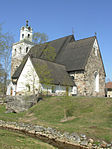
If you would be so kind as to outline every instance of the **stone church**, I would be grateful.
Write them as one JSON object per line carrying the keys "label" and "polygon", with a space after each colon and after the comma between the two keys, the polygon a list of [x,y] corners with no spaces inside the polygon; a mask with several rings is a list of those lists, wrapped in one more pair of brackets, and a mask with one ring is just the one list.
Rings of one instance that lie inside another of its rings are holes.
{"label": "stone church", "polygon": [[[41,44],[34,44],[32,41],[32,36],[33,32],[31,28],[26,21],[26,26],[23,26],[20,31],[20,41],[13,44],[12,51],[11,74],[11,78],[12,80],[8,87],[7,91],[7,95],[16,95],[31,94],[35,93],[37,94],[41,92],[44,93],[46,92],[51,95],[65,95],[65,94],[69,95],[88,96],[105,96],[105,76],[106,76],[102,58],[97,38],[98,37],[94,36],[78,40],[75,40],[73,35],[66,36],[52,41]],[[44,52],[49,45],[55,49],[55,58],[52,60],[48,60],[44,53]],[[50,82],[48,81],[50,77]]]}

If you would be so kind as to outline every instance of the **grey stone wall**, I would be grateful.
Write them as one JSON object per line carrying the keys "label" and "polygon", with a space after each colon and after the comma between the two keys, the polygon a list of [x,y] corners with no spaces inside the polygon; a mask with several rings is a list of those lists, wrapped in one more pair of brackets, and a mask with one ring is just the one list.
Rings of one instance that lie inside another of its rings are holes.
{"label": "grey stone wall", "polygon": [[21,63],[23,59],[19,58],[12,58],[11,65],[11,76],[12,76],[18,67]]}
{"label": "grey stone wall", "polygon": [[[98,48],[97,55],[97,57],[94,52],[94,48],[93,48],[90,54],[90,56],[86,65],[85,70],[84,77],[85,75],[85,94],[89,96],[105,96],[105,73],[103,65],[101,58],[100,52]],[[96,70],[99,74],[99,92],[96,92],[95,89],[95,78],[94,74]]]}
{"label": "grey stone wall", "polygon": [[[103,65],[101,58],[101,55],[99,49],[97,51],[97,57],[95,54],[94,48],[93,48],[88,59],[87,63],[85,67],[85,71],[75,71],[74,74],[74,78],[76,79],[74,79],[76,86],[77,84],[78,91],[78,95],[81,96],[97,96],[102,97],[100,96],[105,96],[105,73]],[[96,92],[95,89],[95,77],[94,73],[97,71],[99,74],[99,92]]]}
{"label": "grey stone wall", "polygon": [[77,87],[77,95],[80,96],[84,96],[85,80],[84,82],[85,78],[84,77],[84,71],[76,71],[74,74],[74,80]]}

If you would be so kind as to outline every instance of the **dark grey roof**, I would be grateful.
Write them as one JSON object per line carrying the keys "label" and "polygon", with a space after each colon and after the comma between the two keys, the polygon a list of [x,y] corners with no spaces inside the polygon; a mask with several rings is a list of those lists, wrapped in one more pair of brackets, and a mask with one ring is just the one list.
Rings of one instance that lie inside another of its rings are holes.
{"label": "dark grey roof", "polygon": [[44,52],[43,52],[47,47],[49,44],[52,47],[54,47],[56,52],[56,56],[54,62],[61,64],[66,66],[67,71],[84,70],[85,66],[87,62],[88,57],[92,49],[92,47],[96,37],[95,36],[79,40],[75,41],[74,37],[75,36],[71,35],[69,36],[68,36],[54,40],[53,41],[42,44],[36,45],[30,49],[29,54],[32,57],[40,58],[42,59],[46,59],[43,55]]}
{"label": "dark grey roof", "polygon": [[67,71],[82,70],[84,70],[88,57],[92,49],[93,44],[95,40],[95,36],[93,37],[87,38],[72,42],[68,43],[65,49],[60,52],[60,55],[57,56],[56,61],[58,63],[62,64],[66,66]]}
{"label": "dark grey roof", "polygon": [[[75,85],[73,81],[69,76],[66,70],[65,66],[44,60],[36,58],[30,58],[35,69],[39,77],[41,83],[45,83],[59,85],[59,84],[65,86],[73,86]],[[24,67],[24,65],[25,65],[28,58],[27,56],[15,72],[13,76],[12,75],[12,79],[18,79]]]}
{"label": "dark grey roof", "polygon": [[43,44],[38,44],[32,47],[29,52],[29,55],[31,55],[31,57],[42,58],[42,59],[46,59],[43,55],[44,50],[50,45],[50,46],[54,48],[56,53],[56,58],[58,56],[62,49],[63,50],[65,48],[68,43],[75,40],[73,35],[71,35],[61,38],[48,42],[47,42]]}
{"label": "dark grey roof", "polygon": [[53,62],[48,61],[36,58],[31,58],[32,63],[36,71],[39,76],[40,80],[40,82],[45,83],[46,83],[46,81],[50,82],[50,84],[62,85],[67,86],[73,86],[75,85],[73,81],[70,77],[66,70],[65,66],[58,64],[57,64]]}
{"label": "dark grey roof", "polygon": [[[12,77],[13,78],[19,78],[19,76],[21,73],[26,61],[29,55],[31,58],[34,66],[36,69],[36,63],[46,63],[48,67],[48,71],[49,69],[55,82],[53,83],[58,84],[59,84],[59,82],[64,85],[62,82],[63,82],[63,76],[67,77],[68,82],[70,78],[66,76],[68,75],[67,72],[79,70],[84,70],[89,56],[93,46],[94,42],[96,38],[95,36],[79,40],[75,41],[73,35],[72,35],[65,37],[54,40],[53,41],[42,44],[36,45],[30,49],[29,53],[26,55],[23,61],[16,71]],[[47,61],[45,57],[43,57],[43,52],[47,47],[50,43],[50,46],[55,48],[56,54],[55,60],[54,61],[55,63]],[[67,82],[64,84],[71,84],[73,83],[67,83]]]}

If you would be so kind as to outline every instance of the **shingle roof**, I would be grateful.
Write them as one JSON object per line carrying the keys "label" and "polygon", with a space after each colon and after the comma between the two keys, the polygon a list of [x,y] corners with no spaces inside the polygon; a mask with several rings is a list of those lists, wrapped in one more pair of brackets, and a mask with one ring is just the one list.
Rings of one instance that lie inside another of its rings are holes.
{"label": "shingle roof", "polygon": [[69,36],[68,36],[51,41],[43,44],[36,45],[30,49],[29,54],[30,55],[33,57],[44,59],[47,59],[43,56],[43,52],[47,47],[49,45],[55,48],[56,56],[55,60],[53,61],[55,62],[66,66],[67,71],[82,70],[84,70],[88,57],[92,49],[92,47],[96,37],[95,36],[79,40],[75,41],[74,37],[75,36],[71,35]]}
{"label": "shingle roof", "polygon": [[67,71],[82,70],[84,70],[88,57],[92,49],[93,44],[95,40],[95,36],[93,37],[87,38],[72,42],[68,43],[65,49],[63,50],[61,50],[60,55],[57,56],[56,61],[58,63],[60,63],[66,66]]}
{"label": "shingle roof", "polygon": [[74,41],[74,37],[75,36],[71,35],[69,36],[68,36],[54,40],[43,44],[38,44],[32,47],[29,52],[29,55],[31,55],[31,57],[42,58],[43,58],[43,53],[44,49],[46,49],[49,45],[54,48],[56,53],[56,58],[58,56],[60,52],[69,42]]}
{"label": "shingle roof", "polygon": [[[42,83],[46,83],[47,82],[43,82],[43,75],[45,79],[46,77],[47,79],[47,75],[49,77],[51,85],[52,84],[68,86],[73,86],[75,85],[73,81],[70,77],[66,70],[65,66],[58,64],[57,64],[53,62],[48,61],[36,58],[31,58],[32,63],[36,71],[39,76],[40,80]],[[44,65],[44,69],[43,71],[43,67]],[[43,72],[40,72],[41,71]],[[48,81],[49,83],[49,80]]]}
{"label": "shingle roof", "polygon": [[106,82],[106,88],[108,89],[112,89],[112,82],[108,82],[107,84]]}
{"label": "shingle roof", "polygon": [[[60,82],[61,78],[63,81],[63,75],[67,76],[67,71],[84,70],[86,64],[90,53],[91,51],[96,37],[95,36],[79,40],[75,41],[73,35],[69,35],[71,36],[68,36],[54,40],[53,41],[42,44],[35,45],[35,46],[31,48],[29,52],[25,57],[23,61],[16,71],[12,77],[13,78],[18,78],[21,73],[24,66],[28,57],[29,56],[30,56],[34,65],[34,67],[37,61],[40,62],[45,63],[47,64],[49,69],[51,69],[53,79],[54,77],[55,79],[55,83],[59,83],[59,81],[62,85],[62,82]],[[47,61],[44,60],[46,60],[44,56],[43,58],[43,52],[47,47],[50,43],[50,46],[55,48],[56,53],[56,57],[54,61],[56,63],[51,63]],[[59,72],[59,76],[58,74]],[[62,65],[59,65],[60,64]],[[62,66],[63,65],[65,66]],[[69,81],[69,78],[68,79]]]}
{"label": "shingle roof", "polygon": [[[65,86],[73,86],[75,85],[73,81],[69,76],[66,70],[65,66],[44,60],[36,58],[30,58],[34,67],[36,71],[39,76],[40,80],[40,82],[45,83],[47,83],[44,81],[48,81],[51,84],[60,85],[58,84]],[[24,65],[25,65],[28,58],[29,57],[26,57],[19,67],[17,69],[12,77],[12,79],[18,79],[24,67]],[[43,67],[44,65],[44,69]]]}

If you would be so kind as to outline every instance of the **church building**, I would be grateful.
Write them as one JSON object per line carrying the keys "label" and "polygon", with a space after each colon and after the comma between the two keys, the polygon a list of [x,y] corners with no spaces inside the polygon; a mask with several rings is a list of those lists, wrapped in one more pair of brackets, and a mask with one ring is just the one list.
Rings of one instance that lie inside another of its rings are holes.
{"label": "church building", "polygon": [[[28,24],[28,20],[25,27],[24,25],[20,31],[20,41],[13,44],[12,50],[11,73],[11,82],[7,90],[7,95],[14,95],[12,96],[19,95],[36,94],[40,93],[52,95],[66,95],[89,96],[105,96],[105,76],[106,76],[102,58],[97,38],[98,37],[94,36],[78,40],[75,40],[73,35],[66,36],[52,41],[40,44],[34,44],[32,41],[32,37],[33,33],[32,29]],[[54,59],[49,59],[48,57],[52,52],[53,48],[55,51],[55,55]],[[46,49],[50,49],[51,51],[47,52],[46,53]]]}

